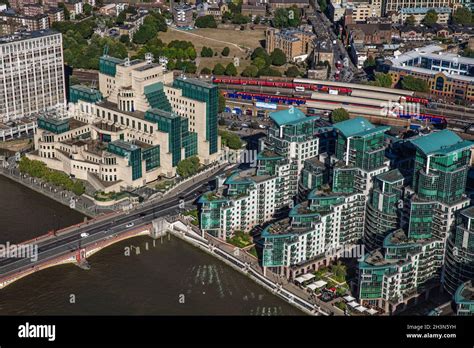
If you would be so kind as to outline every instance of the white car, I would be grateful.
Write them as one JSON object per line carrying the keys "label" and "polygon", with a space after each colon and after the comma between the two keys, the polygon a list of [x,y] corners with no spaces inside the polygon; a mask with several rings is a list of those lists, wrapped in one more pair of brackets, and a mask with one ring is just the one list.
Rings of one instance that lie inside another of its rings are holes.
{"label": "white car", "polygon": [[126,228],[129,228],[134,226],[134,224],[132,221],[130,224],[129,222],[126,226]]}
{"label": "white car", "polygon": [[85,238],[89,236],[89,233],[83,232],[85,233],[81,233],[80,236],[81,238]]}

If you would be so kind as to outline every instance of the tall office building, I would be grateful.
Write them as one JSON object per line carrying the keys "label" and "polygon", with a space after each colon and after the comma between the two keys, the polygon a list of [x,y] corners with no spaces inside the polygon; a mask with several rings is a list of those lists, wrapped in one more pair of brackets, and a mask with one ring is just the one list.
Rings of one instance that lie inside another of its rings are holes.
{"label": "tall office building", "polygon": [[65,104],[65,82],[63,60],[62,34],[49,30],[40,31],[30,32],[0,37],[0,121],[5,122],[38,112],[53,106]]}

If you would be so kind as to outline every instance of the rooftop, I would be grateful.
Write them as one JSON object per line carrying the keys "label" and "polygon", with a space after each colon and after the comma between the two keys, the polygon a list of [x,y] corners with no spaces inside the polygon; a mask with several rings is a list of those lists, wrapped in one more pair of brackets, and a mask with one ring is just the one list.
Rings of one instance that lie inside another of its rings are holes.
{"label": "rooftop", "polygon": [[378,175],[377,178],[381,180],[386,182],[393,183],[404,179],[403,175],[401,173],[398,169],[394,169],[389,171]]}
{"label": "rooftop", "polygon": [[12,35],[2,36],[0,36],[0,44],[5,44],[18,41],[38,38],[46,36],[55,35],[60,35],[60,33],[50,29],[35,31],[16,33]]}
{"label": "rooftop", "polygon": [[318,117],[314,116],[307,117],[302,111],[294,107],[290,107],[289,109],[277,111],[270,114],[270,118],[279,126],[295,124],[300,122],[319,119]]}
{"label": "rooftop", "polygon": [[473,302],[474,300],[474,285],[472,280],[470,280],[463,284],[458,287],[454,296],[455,300],[456,303],[460,303]]}
{"label": "rooftop", "polygon": [[457,134],[449,130],[443,130],[438,132],[433,132],[427,135],[423,136],[419,136],[415,138],[410,140],[414,145],[426,155],[439,154],[446,154],[450,152],[459,150],[463,148],[472,147],[472,142],[461,139]]}
{"label": "rooftop", "polygon": [[384,132],[390,128],[385,126],[377,127],[375,126],[366,119],[361,117],[354,118],[334,124],[334,128],[341,132],[346,138],[356,136],[364,136],[376,132]]}
{"label": "rooftop", "polygon": [[473,217],[474,219],[474,206],[471,206],[467,208],[462,210],[461,213],[462,214],[467,217],[472,219]]}
{"label": "rooftop", "polygon": [[175,78],[174,82],[185,82],[198,86],[209,89],[216,87],[216,85],[204,81],[197,78],[177,77],[179,78]]}
{"label": "rooftop", "polygon": [[448,7],[419,7],[417,8],[402,8],[400,9],[400,13],[405,14],[427,14],[427,12],[431,10],[435,10],[438,13],[451,13],[452,9]]}

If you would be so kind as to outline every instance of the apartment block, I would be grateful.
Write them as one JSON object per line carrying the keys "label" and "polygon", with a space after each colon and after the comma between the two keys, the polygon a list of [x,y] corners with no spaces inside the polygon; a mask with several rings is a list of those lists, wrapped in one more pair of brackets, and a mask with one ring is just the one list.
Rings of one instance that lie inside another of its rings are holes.
{"label": "apartment block", "polygon": [[[461,260],[452,253],[453,245],[460,242],[460,232],[465,247],[470,235],[463,232],[468,224],[469,209],[459,214],[460,211],[470,205],[470,201],[465,194],[466,180],[470,163],[472,143],[461,138],[449,129],[412,138],[406,146],[414,146],[415,152],[411,177],[411,185],[405,187],[402,200],[397,203],[397,208],[400,218],[393,213],[386,223],[381,219],[378,238],[373,238],[374,230],[367,226],[365,239],[375,241],[368,245],[378,246],[378,249],[371,251],[359,265],[359,298],[362,305],[374,306],[392,313],[404,309],[410,301],[416,301],[421,294],[428,296],[430,289],[441,281],[453,292],[465,278],[458,271],[463,268]],[[456,229],[456,219],[460,214],[463,224]],[[446,270],[442,272],[442,267],[446,261]],[[373,208],[366,211],[369,217]],[[385,235],[383,242],[380,246],[380,240]]]}
{"label": "apartment block", "polygon": [[285,54],[288,60],[294,60],[299,58],[297,57],[308,55],[313,50],[313,41],[317,36],[311,31],[296,29],[284,29],[280,30],[271,28],[265,31],[266,41],[266,49],[269,54],[277,48],[281,49]]}
{"label": "apartment block", "polygon": [[42,31],[28,32],[8,36],[0,37],[0,120],[4,122],[21,118],[57,105],[65,105],[65,83],[63,61],[62,34],[49,30]]}

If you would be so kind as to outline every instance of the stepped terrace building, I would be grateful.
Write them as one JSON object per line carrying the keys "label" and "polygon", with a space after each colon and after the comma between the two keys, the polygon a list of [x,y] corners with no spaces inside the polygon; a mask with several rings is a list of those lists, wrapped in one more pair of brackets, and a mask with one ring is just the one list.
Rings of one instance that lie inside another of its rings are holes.
{"label": "stepped terrace building", "polygon": [[362,236],[365,199],[364,195],[360,193],[344,193],[332,191],[326,184],[319,189],[314,189],[308,196],[308,200],[292,208],[287,218],[267,226],[262,233],[264,240],[263,259],[262,263],[265,268],[269,268],[292,279],[303,273],[316,270],[323,265],[327,265],[329,261],[337,257],[337,251],[343,246],[348,246],[353,244]]}
{"label": "stepped terrace building", "polygon": [[298,183],[304,160],[318,155],[319,134],[320,130],[317,126],[318,117],[312,116],[308,117],[298,109],[292,108],[272,113],[269,117],[274,122],[268,131],[268,137],[260,143],[260,151],[257,157],[258,164],[256,169],[234,173],[223,183],[228,187],[204,195],[199,199],[200,211],[200,225],[203,230],[224,239],[232,236],[233,232],[238,230],[249,231],[257,225],[269,220],[283,208],[291,203],[298,193]]}
{"label": "stepped terrace building", "polygon": [[[361,304],[376,306],[387,311],[396,311],[412,300],[416,300],[424,291],[427,295],[432,285],[439,284],[440,279],[450,287],[457,286],[461,278],[458,269],[463,267],[459,259],[449,258],[450,268],[449,275],[441,278],[441,268],[445,261],[445,251],[447,238],[454,232],[456,214],[471,203],[464,193],[470,160],[472,143],[463,140],[453,132],[445,130],[414,138],[411,142],[416,149],[413,173],[412,187],[405,187],[403,199],[404,203],[401,211],[400,228],[385,237],[382,247],[371,252],[359,266],[359,297]],[[395,226],[389,220],[382,228],[389,230]],[[455,243],[456,236],[450,238],[450,243]],[[372,238],[367,233],[367,239]],[[460,241],[459,233],[457,243]]]}
{"label": "stepped terrace building", "polygon": [[235,231],[241,231],[248,232],[257,225],[272,219],[277,212],[290,202],[283,200],[283,192],[285,180],[284,176],[272,175],[257,175],[255,168],[243,171],[236,171],[227,178],[224,183],[225,187],[220,188],[214,192],[209,192],[201,196],[198,201],[200,209],[200,226],[203,231],[224,240],[231,237]]}
{"label": "stepped terrace building", "polygon": [[375,126],[364,118],[359,117],[334,124],[334,127],[337,133],[333,174],[333,187],[340,192],[352,192],[354,188],[368,196],[373,184],[374,177],[389,170],[389,162],[385,157],[385,138],[384,133],[390,129],[390,127],[384,126]]}
{"label": "stepped terrace building", "polygon": [[474,279],[474,208],[472,206],[461,211],[458,218],[458,224],[455,231],[451,233],[448,239],[444,272],[444,287],[449,293],[454,294],[457,288],[458,288],[466,281]]}
{"label": "stepped terrace building", "polygon": [[[366,196],[372,185],[372,181],[375,176],[388,170],[388,164],[384,155],[385,148],[384,133],[389,127],[376,127],[362,117],[334,124],[334,130],[336,131],[335,154],[334,158],[327,154],[322,154],[318,157],[307,158],[300,164],[299,187],[300,196],[309,190],[308,201],[300,204],[291,210],[289,219],[276,223],[274,229],[271,224],[262,234],[264,241],[263,265],[277,270],[291,279],[299,274],[318,268],[337,256],[337,251],[342,247],[353,247],[363,237]],[[305,223],[302,230],[302,219]],[[289,228],[281,228],[282,224]]]}
{"label": "stepped terrace building", "polygon": [[367,249],[372,250],[382,247],[383,241],[388,234],[396,230],[400,227],[401,213],[401,208],[403,208],[403,190],[404,178],[398,169],[394,169],[378,175],[374,177],[374,186],[367,203],[366,210],[364,238],[364,244]]}
{"label": "stepped terrace building", "polygon": [[35,151],[28,157],[45,162],[49,167],[63,171],[78,178],[89,181],[97,190],[116,191],[128,187],[140,187],[156,179],[160,176],[174,177],[178,163],[185,158],[197,156],[201,163],[208,164],[219,159],[220,141],[217,132],[217,112],[218,94],[216,86],[194,79],[173,79],[172,72],[165,72],[161,65],[152,63],[148,56],[147,61],[132,61],[103,56],[100,60],[99,85],[100,91],[82,86],[72,86],[70,90],[70,99],[73,104],[69,111],[69,119],[40,118],[38,131],[35,137]]}

